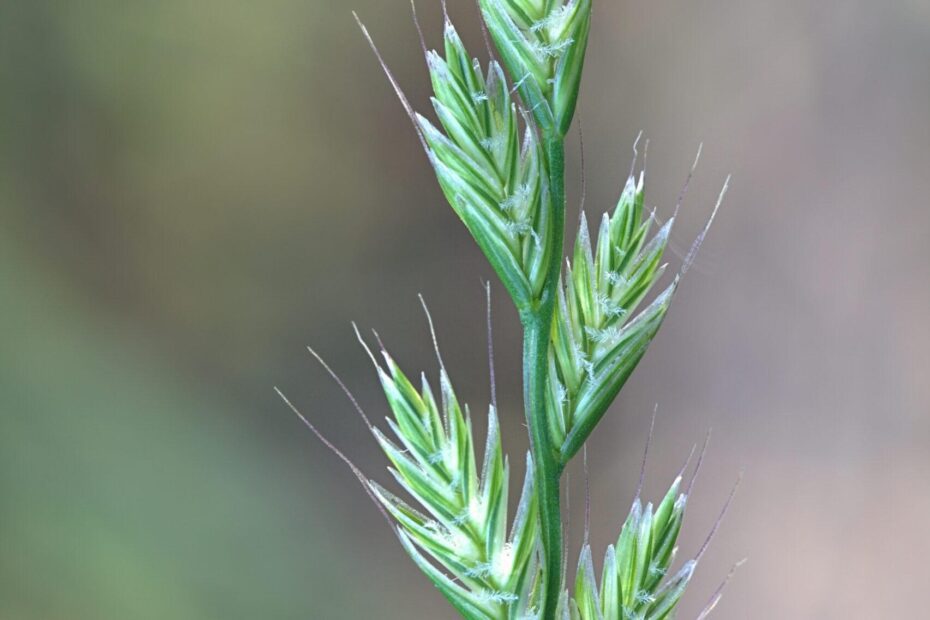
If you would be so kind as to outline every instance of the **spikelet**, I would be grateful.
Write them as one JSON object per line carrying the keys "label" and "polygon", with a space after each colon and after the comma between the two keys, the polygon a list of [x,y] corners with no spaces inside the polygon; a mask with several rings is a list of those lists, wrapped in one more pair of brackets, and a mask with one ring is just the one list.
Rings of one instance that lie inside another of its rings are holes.
{"label": "spikelet", "polygon": [[501,56],[526,105],[531,109],[544,134],[564,136],[570,126],[576,106],[590,28],[592,0],[479,0],[485,21]]}
{"label": "spikelet", "polygon": [[430,159],[447,200],[462,220],[492,265],[519,308],[525,307],[538,297],[548,274],[552,245],[546,162],[537,134],[526,116],[520,114],[508,88],[504,72],[496,62],[491,62],[486,74],[482,73],[478,61],[471,58],[452,24],[446,21],[444,56],[432,50],[427,55],[434,93],[433,105],[443,132],[421,114],[415,117],[428,149]]}
{"label": "spikelet", "polygon": [[440,373],[441,406],[424,375],[418,391],[385,351],[384,364],[377,369],[394,418],[387,419],[394,439],[375,429],[376,438],[392,464],[391,473],[404,491],[420,506],[416,508],[375,482],[370,483],[372,492],[398,524],[401,541],[406,551],[434,584],[466,618],[497,620],[528,615],[535,608],[533,586],[538,577],[537,499],[534,490],[533,468],[529,462],[520,502],[509,535],[507,531],[509,466],[503,454],[496,411],[491,406],[488,416],[488,433],[481,470],[477,465],[474,434],[468,409],[460,406],[444,367]]}
{"label": "spikelet", "polygon": [[657,508],[648,503],[645,508],[639,498],[635,500],[616,544],[608,547],[603,564],[603,572],[599,585],[596,579],[590,544],[585,544],[581,551],[572,601],[572,617],[581,620],[663,620],[671,617],[694,572],[697,560],[689,560],[673,575],[668,575],[677,550],[676,544],[681,528],[687,497],[680,492],[681,480],[679,475]]}
{"label": "spikelet", "polygon": [[603,215],[595,247],[591,242],[587,221],[583,213],[575,246],[573,263],[567,265],[559,292],[550,350],[550,379],[549,409],[550,431],[562,447],[562,458],[565,463],[576,454],[636,366],[662,323],[677,284],[677,279],[637,315],[636,310],[663,273],[662,256],[668,241],[673,220],[669,221],[650,239],[653,217],[644,214],[644,186],[641,174],[638,181],[630,176],[614,213]]}

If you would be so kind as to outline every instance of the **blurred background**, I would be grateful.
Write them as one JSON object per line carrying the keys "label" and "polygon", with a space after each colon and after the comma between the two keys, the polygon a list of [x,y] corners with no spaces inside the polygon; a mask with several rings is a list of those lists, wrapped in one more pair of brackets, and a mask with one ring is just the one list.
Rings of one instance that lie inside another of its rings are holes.
{"label": "blurred background", "polygon": [[[435,369],[417,292],[429,300],[458,393],[480,411],[488,401],[482,280],[493,275],[442,198],[407,120],[351,17],[357,8],[417,107],[426,108],[428,81],[404,0],[227,0],[93,1],[7,0],[0,4],[0,594],[2,620],[454,618],[439,594],[414,569],[350,473],[307,432],[271,391],[277,385],[372,477],[387,483],[384,461],[347,402],[303,347],[312,343],[345,379],[374,418],[387,412],[366,357],[354,341],[348,321],[377,329],[408,370]],[[700,142],[705,154],[686,201],[669,260],[677,266],[711,209],[727,173],[734,179],[723,210],[660,335],[590,445],[593,542],[600,551],[616,536],[633,496],[654,402],[660,410],[646,484],[650,496],[661,494],[692,447],[713,426],[714,436],[683,534],[682,555],[700,547],[740,470],[746,480],[686,599],[680,617],[693,619],[734,562],[748,556],[716,613],[717,619],[913,618],[925,613],[930,512],[930,7],[926,0],[819,2],[626,0],[597,3],[580,113],[586,131],[587,211],[596,215],[614,205],[640,128],[650,140],[647,202],[667,218]],[[502,289],[496,288],[495,333],[506,446],[518,465],[526,445],[521,422],[518,324]],[[470,48],[484,55],[473,4],[451,1],[450,10]],[[576,134],[569,142],[570,227],[577,221],[579,148]],[[429,44],[440,42],[439,0],[419,1]],[[582,476],[573,469],[573,555],[580,540]]]}

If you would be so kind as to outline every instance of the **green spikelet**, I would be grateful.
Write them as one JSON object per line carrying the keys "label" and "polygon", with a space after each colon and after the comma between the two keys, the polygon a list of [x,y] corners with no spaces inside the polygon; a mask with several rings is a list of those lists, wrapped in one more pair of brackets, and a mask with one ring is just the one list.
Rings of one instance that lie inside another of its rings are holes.
{"label": "green spikelet", "polygon": [[548,402],[551,435],[560,443],[563,462],[570,460],[584,443],[636,366],[661,325],[677,284],[677,279],[636,316],[636,310],[666,269],[661,262],[673,222],[669,220],[650,240],[649,236],[654,219],[643,214],[644,188],[642,175],[638,182],[630,176],[613,215],[603,214],[595,247],[591,242],[586,217],[582,215],[574,252],[574,261],[566,267],[564,283],[559,289],[550,353],[550,392]]}
{"label": "green spikelet", "polygon": [[485,21],[501,56],[526,105],[530,108],[544,133],[564,136],[572,122],[577,101],[591,21],[591,0],[479,0]]}
{"label": "green spikelet", "polygon": [[521,119],[516,103],[512,100],[503,71],[496,62],[491,62],[487,73],[483,74],[477,61],[469,56],[452,24],[446,22],[444,57],[433,50],[427,54],[434,93],[433,104],[443,132],[420,114],[417,119],[428,148],[431,161],[447,200],[465,224],[508,290],[518,308],[525,308],[538,297],[549,272],[552,229],[550,218],[546,160],[536,133],[527,118]]}
{"label": "green spikelet", "polygon": [[687,498],[680,491],[681,479],[679,476],[657,508],[648,503],[645,508],[637,497],[616,544],[608,547],[605,555],[603,572],[599,588],[595,578],[590,545],[585,545],[582,549],[573,597],[575,618],[582,620],[663,620],[671,616],[694,572],[696,561],[689,560],[672,577],[668,575],[677,550],[676,543],[680,531]]}
{"label": "green spikelet", "polygon": [[391,472],[399,485],[418,504],[419,510],[373,481],[370,488],[400,527],[400,538],[407,552],[438,588],[466,618],[503,620],[514,617],[517,610],[533,609],[533,581],[537,579],[537,510],[532,469],[529,465],[518,509],[508,536],[507,504],[509,467],[502,451],[496,411],[490,407],[483,465],[478,470],[473,429],[468,409],[461,407],[444,368],[440,374],[441,406],[436,400],[424,375],[418,391],[386,352],[383,367],[377,370],[393,416],[387,420],[395,440],[376,430],[376,437],[392,465]]}

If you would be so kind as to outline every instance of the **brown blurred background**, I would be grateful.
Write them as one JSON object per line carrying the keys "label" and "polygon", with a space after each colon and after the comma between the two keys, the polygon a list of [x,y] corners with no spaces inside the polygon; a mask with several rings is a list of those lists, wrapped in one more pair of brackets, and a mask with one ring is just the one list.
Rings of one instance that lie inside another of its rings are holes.
{"label": "brown blurred background", "polygon": [[[89,1],[5,0],[0,7],[0,618],[7,620],[334,618],[453,618],[444,601],[408,561],[350,474],[305,431],[271,392],[277,384],[371,475],[385,482],[384,462],[346,401],[302,347],[312,343],[347,380],[374,418],[386,414],[371,368],[351,335],[349,319],[378,330],[407,369],[434,368],[416,292],[429,299],[457,390],[479,411],[488,402],[481,280],[492,274],[438,191],[412,130],[350,16],[357,8],[416,105],[424,109],[429,86],[405,0],[231,0]],[[709,426],[715,434],[685,529],[682,554],[695,553],[740,470],[746,481],[684,604],[680,618],[693,618],[734,561],[749,556],[715,615],[721,619],[924,617],[930,538],[930,6],[926,0],[820,2],[598,1],[580,112],[586,131],[589,214],[611,209],[630,163],[632,141],[641,128],[650,139],[648,202],[667,218],[700,141],[706,146],[675,237],[675,266],[705,220],[727,173],[735,175],[726,204],[658,339],[590,445],[593,541],[600,551],[615,537],[633,494],[653,403],[661,405],[646,490],[656,496]],[[521,426],[518,323],[498,287],[495,324],[505,439],[516,464],[526,445]],[[451,2],[453,16],[475,53],[483,50],[471,1]],[[419,1],[430,44],[440,41],[438,1]],[[579,145],[570,144],[571,227],[577,219]],[[580,537],[581,474],[572,470],[574,554]]]}

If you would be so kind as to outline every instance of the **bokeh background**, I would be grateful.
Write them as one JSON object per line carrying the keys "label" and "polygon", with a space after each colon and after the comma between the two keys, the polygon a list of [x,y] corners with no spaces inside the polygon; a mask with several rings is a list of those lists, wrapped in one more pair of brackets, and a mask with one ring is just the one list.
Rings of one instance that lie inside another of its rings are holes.
{"label": "bokeh background", "polygon": [[[312,343],[341,374],[375,418],[386,413],[373,375],[348,323],[377,328],[405,367],[434,368],[417,292],[429,299],[458,392],[480,411],[488,400],[481,279],[492,274],[439,193],[408,122],[350,16],[357,8],[415,103],[424,108],[429,85],[404,0],[162,0],[158,2],[5,0],[0,6],[0,614],[4,620],[453,618],[442,599],[413,568],[349,472],[299,424],[272,393],[277,384],[372,476],[385,482],[384,461],[342,395],[303,348]],[[653,403],[660,403],[646,491],[660,494],[691,448],[713,426],[714,436],[684,533],[682,554],[698,549],[740,470],[746,481],[684,604],[680,618],[694,617],[735,560],[749,557],[716,613],[716,618],[796,619],[918,617],[925,614],[930,546],[930,4],[925,0],[818,2],[626,0],[598,3],[580,112],[586,132],[587,211],[596,214],[614,205],[640,128],[649,136],[649,204],[668,217],[700,141],[705,153],[684,208],[670,260],[675,266],[708,215],[727,173],[735,175],[726,204],[660,335],[590,445],[593,543],[601,550],[616,535],[633,494]],[[507,445],[514,456],[526,449],[520,420],[519,335],[513,312],[498,287],[495,320],[498,373]],[[449,8],[472,49],[483,50],[473,3],[452,1]],[[574,134],[569,147],[571,226],[577,221],[579,148]],[[439,42],[439,2],[419,1],[430,44]],[[571,471],[574,551],[580,539],[581,473]]]}

